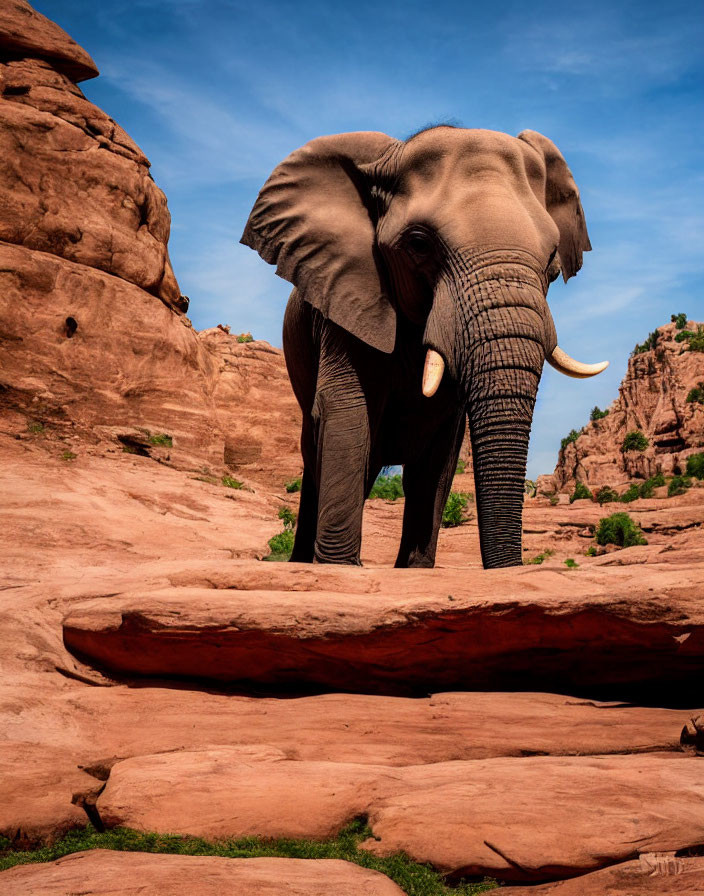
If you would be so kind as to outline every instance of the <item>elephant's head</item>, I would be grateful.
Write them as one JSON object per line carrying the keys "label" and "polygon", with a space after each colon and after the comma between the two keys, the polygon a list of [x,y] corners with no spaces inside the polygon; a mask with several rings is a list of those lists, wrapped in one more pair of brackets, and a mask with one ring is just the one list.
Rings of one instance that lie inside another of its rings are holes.
{"label": "elephant's head", "polygon": [[422,131],[403,143],[373,131],[318,138],[295,152],[276,168],[259,195],[241,240],[277,266],[277,273],[297,286],[307,300],[340,326],[383,353],[394,351],[398,314],[422,326],[427,354],[422,380],[410,385],[431,398],[443,377],[455,382],[459,400],[466,404],[472,441],[482,556],[486,568],[521,564],[521,518],[528,443],[534,405],[544,359],[571,377],[595,375],[606,366],[577,363],[560,350],[546,296],[549,284],[561,273],[566,281],[581,268],[583,251],[591,249],[577,187],[561,154],[548,138],[528,130],[516,138],[497,132],[442,126]]}

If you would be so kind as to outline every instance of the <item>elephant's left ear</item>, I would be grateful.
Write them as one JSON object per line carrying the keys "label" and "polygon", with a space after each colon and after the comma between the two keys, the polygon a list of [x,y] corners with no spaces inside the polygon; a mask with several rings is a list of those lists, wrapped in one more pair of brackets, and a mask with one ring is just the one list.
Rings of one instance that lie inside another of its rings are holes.
{"label": "elephant's left ear", "polygon": [[584,214],[578,189],[571,172],[560,152],[553,142],[538,132],[526,130],[517,135],[519,139],[527,143],[544,158],[546,170],[546,191],[545,198],[546,208],[559,229],[560,237],[558,249],[562,272],[565,282],[581,269],[583,252],[591,250]]}
{"label": "elephant's left ear", "polygon": [[277,166],[261,190],[250,214],[241,242],[257,251],[265,261],[277,265],[277,274],[293,283],[305,299],[325,316],[369,345],[388,353],[393,352],[396,332],[396,313],[390,301],[376,255],[375,226],[370,209],[375,205],[366,168],[387,154],[399,142],[379,132],[354,132],[317,138],[292,153]]}

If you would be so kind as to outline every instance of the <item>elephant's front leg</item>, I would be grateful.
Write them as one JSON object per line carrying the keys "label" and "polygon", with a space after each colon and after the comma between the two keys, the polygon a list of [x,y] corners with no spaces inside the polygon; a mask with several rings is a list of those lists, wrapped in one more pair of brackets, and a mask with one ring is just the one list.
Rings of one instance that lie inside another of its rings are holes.
{"label": "elephant's front leg", "polygon": [[[375,370],[384,361],[373,357],[381,353],[355,344],[356,340],[329,322],[324,328],[321,340],[321,353],[317,387],[313,411],[317,448],[318,518],[314,554],[316,562],[360,565],[362,521],[372,439],[376,435],[385,379],[382,370]],[[370,385],[377,375],[379,379],[374,390]]]}
{"label": "elephant's front leg", "polygon": [[465,430],[465,415],[463,411],[443,423],[424,452],[417,458],[404,466],[403,484],[405,498],[402,537],[395,567],[434,567],[439,530],[445,505],[450,491]]}

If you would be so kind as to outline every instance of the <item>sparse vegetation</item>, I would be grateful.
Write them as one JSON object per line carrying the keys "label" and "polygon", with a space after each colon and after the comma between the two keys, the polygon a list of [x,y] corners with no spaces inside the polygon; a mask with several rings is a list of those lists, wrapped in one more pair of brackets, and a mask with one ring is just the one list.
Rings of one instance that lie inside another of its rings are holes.
{"label": "sparse vegetation", "polygon": [[448,497],[442,516],[442,520],[441,524],[443,528],[449,528],[456,527],[467,521],[468,517],[466,512],[468,504],[472,497],[469,493],[459,492],[452,491]]}
{"label": "sparse vegetation", "polygon": [[618,512],[600,520],[595,533],[596,542],[600,545],[613,544],[625,548],[637,545],[645,545],[647,542],[635,521],[626,512]]}
{"label": "sparse vegetation", "polygon": [[564,561],[566,566],[569,569],[574,569],[579,567],[579,564],[572,558],[568,558]]}
{"label": "sparse vegetation", "polygon": [[254,341],[251,332],[245,332],[247,333],[242,333],[236,336],[236,341],[239,343],[248,343]]}
{"label": "sparse vegetation", "polygon": [[549,502],[551,506],[555,506],[559,503],[559,499],[557,494],[553,494],[549,496]]}
{"label": "sparse vegetation", "polygon": [[634,451],[645,451],[649,444],[648,438],[639,430],[635,430],[627,433],[622,444],[621,452]]}
{"label": "sparse vegetation", "polygon": [[608,503],[619,501],[619,495],[614,489],[609,486],[602,486],[596,494],[596,501],[601,505]]}
{"label": "sparse vegetation", "polygon": [[134,455],[138,455],[140,453],[136,447],[128,444],[124,444],[122,448],[123,453]]}
{"label": "sparse vegetation", "polygon": [[653,330],[642,344],[637,344],[631,354],[632,357],[639,354],[652,350],[656,347],[659,336],[658,330]]}
{"label": "sparse vegetation", "polygon": [[578,439],[582,432],[572,429],[568,435],[561,440],[561,452],[570,444],[574,442]]}
{"label": "sparse vegetation", "polygon": [[678,330],[682,330],[686,326],[687,322],[687,317],[686,313],[680,313],[671,315],[671,322],[675,323]]}
{"label": "sparse vegetation", "polygon": [[689,341],[691,337],[696,334],[692,331],[684,329],[675,335],[675,341],[679,343],[685,342]]}
{"label": "sparse vegetation", "polygon": [[590,421],[597,421],[604,418],[608,416],[609,412],[608,410],[601,410],[598,406],[594,406],[590,414]]}
{"label": "sparse vegetation", "polygon": [[297,477],[285,483],[285,489],[287,493],[293,493],[301,491],[302,483],[302,477]]}
{"label": "sparse vegetation", "polygon": [[686,402],[704,404],[704,382],[699,382],[696,386],[691,389],[687,395]]}
{"label": "sparse vegetation", "polygon": [[677,475],[672,478],[668,484],[668,497],[672,497],[684,494],[692,485],[691,478],[681,475]]}
{"label": "sparse vegetation", "polygon": [[634,483],[631,483],[626,491],[621,495],[619,500],[623,503],[630,503],[636,500],[640,497],[640,489],[638,485]]}
{"label": "sparse vegetation", "polygon": [[149,434],[147,438],[149,444],[155,446],[172,447],[173,445],[172,437],[170,435],[163,433],[159,433],[155,434]]}
{"label": "sparse vegetation", "polygon": [[382,473],[377,478],[369,494],[369,498],[378,498],[390,501],[394,501],[404,496],[402,481],[402,476],[398,474],[391,475]]}
{"label": "sparse vegetation", "polygon": [[44,432],[45,428],[44,423],[37,421],[29,421],[27,424],[27,432],[34,434],[39,434]]}
{"label": "sparse vegetation", "polygon": [[597,550],[595,546],[591,545],[585,552],[586,557],[587,556],[596,556],[597,554]]}
{"label": "sparse vegetation", "polygon": [[686,472],[687,476],[692,476],[699,480],[704,480],[704,453],[699,453],[688,456],[686,467]]}
{"label": "sparse vegetation", "polygon": [[663,474],[660,472],[653,476],[640,485],[639,490],[639,496],[642,498],[648,498],[653,497],[654,489],[658,487],[664,486],[666,482]]}
{"label": "sparse vegetation", "polygon": [[282,520],[285,529],[294,529],[296,522],[296,514],[289,508],[283,505],[278,512],[278,518]]}
{"label": "sparse vegetation", "polygon": [[466,467],[466,461],[460,458],[458,459],[456,468],[455,475],[461,475],[465,473]]}
{"label": "sparse vegetation", "polygon": [[692,335],[689,341],[689,346],[691,351],[704,352],[704,326],[699,326],[696,334]]}
{"label": "sparse vegetation", "polygon": [[71,461],[77,458],[77,454],[69,450],[64,450],[61,456],[62,460],[67,461]]}
{"label": "sparse vegetation", "polygon": [[137,832],[126,828],[116,828],[98,833],[92,826],[72,831],[52,845],[29,851],[0,847],[0,871],[19,865],[53,861],[66,855],[86,850],[107,849],[119,851],[199,856],[219,856],[231,858],[280,857],[311,859],[338,859],[347,861],[384,874],[392,880],[409,896],[476,896],[496,887],[496,883],[489,880],[479,883],[467,883],[454,887],[445,886],[442,876],[428,865],[416,863],[401,852],[384,858],[359,848],[359,844],[373,835],[365,818],[354,820],[333,839],[324,840],[266,839],[252,837],[212,841],[195,837]]}
{"label": "sparse vegetation", "polygon": [[283,531],[274,536],[267,542],[270,549],[270,554],[263,559],[270,561],[287,561],[290,557],[293,549],[295,537],[294,532],[296,521],[296,515],[289,507],[281,506],[278,512],[278,517],[282,522],[284,527]]}
{"label": "sparse vegetation", "polygon": [[221,484],[228,488],[235,489],[239,490],[243,488],[243,482],[235,478],[228,475],[223,475],[221,479]]}
{"label": "sparse vegetation", "polygon": [[546,550],[532,558],[526,561],[525,560],[525,565],[539,565],[554,554],[554,550],[550,549],[546,549]]}
{"label": "sparse vegetation", "polygon": [[574,491],[570,498],[570,504],[577,500],[587,499],[591,500],[593,497],[592,493],[587,486],[577,480]]}

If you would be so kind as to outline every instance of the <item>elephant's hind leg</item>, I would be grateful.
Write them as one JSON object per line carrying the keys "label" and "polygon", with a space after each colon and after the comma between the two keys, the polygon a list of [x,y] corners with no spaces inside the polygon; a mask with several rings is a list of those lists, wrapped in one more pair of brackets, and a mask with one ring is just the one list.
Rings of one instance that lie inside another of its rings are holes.
{"label": "elephant's hind leg", "polygon": [[301,448],[304,464],[298,517],[293,550],[290,558],[291,562],[300,562],[309,563],[313,562],[317,528],[318,506],[318,495],[316,477],[316,467],[317,455],[312,422],[311,418],[304,418],[301,440]]}

